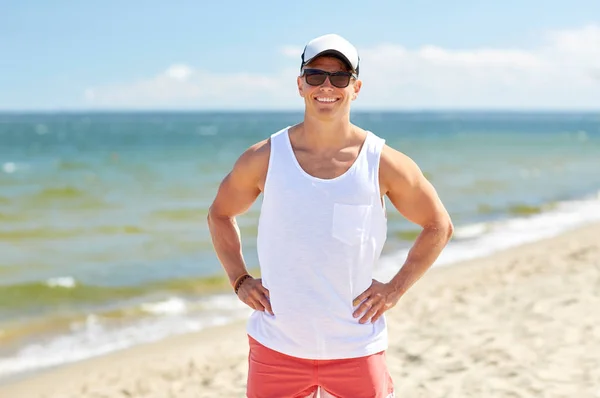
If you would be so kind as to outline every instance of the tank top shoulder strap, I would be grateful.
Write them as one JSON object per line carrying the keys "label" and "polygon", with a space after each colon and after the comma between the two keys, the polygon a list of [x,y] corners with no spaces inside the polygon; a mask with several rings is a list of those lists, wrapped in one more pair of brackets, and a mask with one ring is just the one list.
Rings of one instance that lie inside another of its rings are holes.
{"label": "tank top shoulder strap", "polygon": [[380,193],[379,178],[379,173],[381,154],[386,141],[382,138],[376,135],[372,131],[367,131],[367,137],[364,144],[366,146],[365,151],[365,161],[369,179],[373,185],[376,196],[379,197]]}
{"label": "tank top shoulder strap", "polygon": [[271,153],[276,152],[280,152],[286,148],[286,143],[289,127],[286,127],[270,135],[271,147]]}
{"label": "tank top shoulder strap", "polygon": [[287,135],[289,126],[270,135],[270,149],[269,160],[265,182],[265,192],[267,191],[273,176],[274,175],[280,173],[285,173],[286,171],[280,169],[287,167],[286,160],[286,155],[288,151],[288,139]]}
{"label": "tank top shoulder strap", "polygon": [[285,154],[288,152],[288,135],[287,137],[289,126],[270,135],[270,164],[276,164],[285,158]]}
{"label": "tank top shoulder strap", "polygon": [[367,163],[370,170],[376,171],[377,175],[380,161],[381,153],[385,144],[385,139],[379,137],[370,131],[367,131],[367,136],[364,145],[366,145],[365,151],[367,159]]}
{"label": "tank top shoulder strap", "polygon": [[385,144],[386,140],[376,135],[372,131],[367,131],[367,137],[365,143],[368,147],[367,146],[368,151],[367,152],[373,156],[379,156]]}

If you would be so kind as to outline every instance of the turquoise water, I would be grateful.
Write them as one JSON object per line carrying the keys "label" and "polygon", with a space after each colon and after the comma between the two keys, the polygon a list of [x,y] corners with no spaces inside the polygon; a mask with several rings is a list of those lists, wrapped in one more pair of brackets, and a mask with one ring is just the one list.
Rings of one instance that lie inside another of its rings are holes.
{"label": "turquoise water", "polygon": [[[301,114],[287,113],[99,113],[89,114],[0,114],[0,348],[0,376],[86,357],[173,334],[198,329],[245,315],[248,311],[234,300],[222,278],[222,271],[213,252],[205,220],[208,207],[222,178],[245,148],[284,127],[301,121]],[[541,237],[600,217],[600,114],[507,113],[355,113],[352,121],[387,139],[388,144],[414,158],[437,189],[457,225],[457,233],[439,264],[468,258]],[[381,273],[392,273],[419,230],[393,212],[389,213],[389,233]],[[260,199],[239,221],[248,265],[256,268],[255,235]]]}

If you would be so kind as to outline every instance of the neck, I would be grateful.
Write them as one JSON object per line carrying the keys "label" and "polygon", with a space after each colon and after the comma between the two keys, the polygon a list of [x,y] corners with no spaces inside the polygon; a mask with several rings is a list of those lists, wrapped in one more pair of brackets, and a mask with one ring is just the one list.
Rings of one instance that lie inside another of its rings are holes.
{"label": "neck", "polygon": [[303,123],[303,139],[307,144],[324,147],[337,147],[349,138],[353,133],[353,127],[348,117],[340,118],[336,118],[329,120],[323,120],[309,115],[305,115]]}

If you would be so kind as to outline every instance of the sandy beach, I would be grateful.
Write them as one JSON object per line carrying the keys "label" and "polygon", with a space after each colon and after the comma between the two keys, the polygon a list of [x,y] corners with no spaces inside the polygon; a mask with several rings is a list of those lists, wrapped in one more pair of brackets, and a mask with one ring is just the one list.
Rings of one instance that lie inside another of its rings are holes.
{"label": "sandy beach", "polygon": [[[458,398],[472,397],[543,398],[566,397],[589,398],[600,397],[600,225],[594,224],[571,231],[554,238],[521,246],[484,258],[430,270],[387,315],[390,339],[388,363],[396,385],[397,397]],[[246,357],[248,348],[243,321],[233,324],[125,350],[101,357],[46,371],[0,387],[0,398],[98,398],[102,397],[205,398],[235,398],[244,396],[247,366]]]}

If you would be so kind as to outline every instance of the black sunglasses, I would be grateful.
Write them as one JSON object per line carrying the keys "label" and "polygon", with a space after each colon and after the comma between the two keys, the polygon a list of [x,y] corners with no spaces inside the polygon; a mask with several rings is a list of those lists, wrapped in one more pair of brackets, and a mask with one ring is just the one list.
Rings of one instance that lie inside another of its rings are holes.
{"label": "black sunglasses", "polygon": [[335,72],[328,72],[323,70],[317,69],[304,69],[303,74],[307,83],[312,86],[319,86],[323,84],[328,77],[331,84],[338,88],[344,88],[348,86],[351,78],[358,78],[354,73],[341,71]]}

